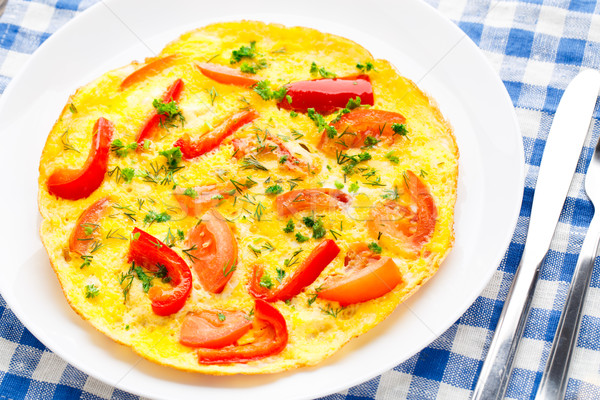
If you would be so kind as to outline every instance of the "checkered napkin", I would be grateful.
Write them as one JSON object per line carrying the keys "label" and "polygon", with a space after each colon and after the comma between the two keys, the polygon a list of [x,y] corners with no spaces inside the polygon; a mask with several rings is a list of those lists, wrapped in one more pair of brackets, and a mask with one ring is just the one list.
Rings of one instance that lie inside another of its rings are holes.
{"label": "checkered napkin", "polygon": [[[426,0],[452,20],[480,47],[502,79],[514,104],[522,132],[526,161],[526,179],[523,204],[515,233],[505,256],[488,286],[461,318],[429,346],[392,370],[363,384],[324,398],[328,400],[359,399],[469,399],[475,385],[507,292],[523,250],[535,184],[542,153],[556,107],[569,81],[584,67],[600,69],[600,6],[593,0],[511,0],[498,2],[487,0]],[[517,354],[507,394],[507,398],[526,399],[534,397],[550,348],[580,248],[594,210],[583,190],[584,175],[593,151],[588,141],[581,157],[549,254],[543,268],[524,336]],[[138,397],[107,385],[79,371],[51,352],[22,326],[0,295],[0,399],[138,399]],[[18,72],[31,53],[56,30],[97,0],[9,0],[5,13],[0,18],[0,93]],[[596,265],[587,299],[567,390],[567,399],[600,399],[600,266]],[[600,111],[596,108],[592,128],[594,141],[600,134]]]}

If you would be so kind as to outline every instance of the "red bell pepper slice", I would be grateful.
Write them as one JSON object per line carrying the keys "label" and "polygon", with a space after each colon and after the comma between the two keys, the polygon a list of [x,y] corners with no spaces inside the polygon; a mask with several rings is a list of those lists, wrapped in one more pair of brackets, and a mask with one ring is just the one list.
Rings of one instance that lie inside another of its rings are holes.
{"label": "red bell pepper slice", "polygon": [[337,301],[342,306],[368,301],[380,297],[394,289],[403,280],[400,271],[392,258],[378,255],[369,250],[366,244],[359,243],[352,246],[346,255],[345,262],[346,269],[344,275],[329,278],[324,282],[322,290],[318,292],[318,297],[326,300]]}
{"label": "red bell pepper slice", "polygon": [[98,236],[98,222],[106,213],[109,208],[110,202],[110,197],[105,197],[96,201],[85,210],[82,213],[79,217],[69,239],[69,248],[71,252],[75,252],[81,255],[86,254],[94,238]]}
{"label": "red bell pepper slice", "polygon": [[300,112],[306,112],[310,108],[314,108],[316,112],[323,114],[328,114],[345,107],[350,99],[360,97],[362,105],[374,105],[374,100],[373,91],[371,83],[366,77],[361,75],[352,79],[335,78],[333,79],[322,79],[292,82],[286,86],[287,90],[286,95],[278,104],[279,107],[289,110]]}
{"label": "red bell pepper slice", "polygon": [[272,290],[264,287],[260,285],[263,272],[262,266],[254,266],[253,273],[248,288],[250,293],[256,298],[270,302],[289,299],[300,293],[305,287],[313,283],[324,269],[341,251],[333,239],[326,239],[316,246],[306,259],[304,259],[297,269],[290,274],[278,287]]}
{"label": "red bell pepper slice", "polygon": [[184,159],[189,160],[197,157],[210,151],[219,146],[224,139],[234,133],[243,126],[251,122],[260,116],[254,109],[247,109],[231,115],[215,128],[201,136],[197,140],[193,140],[186,134],[175,142],[173,146],[180,148]]}
{"label": "red bell pepper slice", "polygon": [[195,65],[205,76],[219,83],[247,87],[251,87],[263,79],[251,74],[241,72],[240,70],[217,64],[207,63],[199,63]]}
{"label": "red bell pepper slice", "polygon": [[172,65],[177,58],[177,54],[172,54],[167,56],[160,58],[155,59],[147,63],[133,72],[129,75],[121,82],[120,86],[120,90],[124,90],[133,85],[149,78],[158,74],[168,67]]}
{"label": "red bell pepper slice", "polygon": [[311,189],[301,189],[293,190],[277,196],[275,203],[278,214],[285,217],[304,210],[321,211],[325,211],[334,209],[338,209],[351,202],[352,197],[341,190],[328,188],[315,188]]}
{"label": "red bell pepper slice", "polygon": [[167,271],[167,275],[170,279],[171,289],[166,289],[156,286],[151,287],[148,293],[154,313],[161,316],[166,316],[174,313],[178,311],[184,306],[186,301],[190,294],[192,287],[192,275],[188,266],[182,258],[173,250],[158,239],[136,227],[132,233],[133,237],[130,244],[129,253],[129,262],[133,261],[137,264],[152,271],[157,271],[157,265],[161,265],[165,267]]}
{"label": "red bell pepper slice", "polygon": [[92,145],[87,160],[81,169],[72,169],[62,168],[54,171],[48,179],[47,186],[49,193],[65,199],[76,200],[87,197],[97,189],[103,181],[108,165],[109,150],[114,130],[113,124],[101,116],[96,122],[93,129]]}
{"label": "red bell pepper slice", "polygon": [[[166,118],[167,116],[157,113],[156,109],[153,109],[142,128],[138,133],[136,139],[138,145],[137,149],[141,149],[145,140],[151,138],[153,132]],[[164,93],[161,99],[165,103],[173,101],[178,101],[184,86],[182,79],[177,79]]]}
{"label": "red bell pepper slice", "polygon": [[437,217],[437,210],[434,199],[428,187],[422,182],[420,178],[411,171],[406,171],[404,178],[404,186],[406,190],[400,194],[398,200],[391,200],[381,203],[370,212],[371,219],[367,225],[372,234],[377,236],[381,233],[399,241],[399,248],[412,253],[417,253],[430,238],[434,231]]}
{"label": "red bell pepper slice", "polygon": [[242,345],[232,345],[218,349],[203,348],[197,350],[199,364],[214,364],[243,363],[264,358],[273,355],[277,354],[284,350],[288,342],[288,332],[286,322],[281,313],[273,306],[262,300],[257,299],[254,306],[255,325],[261,324],[262,328],[256,340],[250,343]]}
{"label": "red bell pepper slice", "polygon": [[196,313],[188,313],[183,322],[179,340],[181,344],[191,347],[219,348],[233,344],[249,330],[252,325],[252,321],[245,312],[234,310],[204,310]]}

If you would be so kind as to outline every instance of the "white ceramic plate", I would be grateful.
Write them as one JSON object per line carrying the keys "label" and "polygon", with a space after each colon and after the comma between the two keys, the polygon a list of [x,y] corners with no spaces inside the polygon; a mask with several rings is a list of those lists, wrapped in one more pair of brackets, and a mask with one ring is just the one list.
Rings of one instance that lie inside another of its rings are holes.
{"label": "white ceramic plate", "polygon": [[[364,382],[409,358],[445,331],[469,307],[489,281],[509,243],[520,209],[524,177],[522,141],[511,102],[500,80],[478,49],[459,29],[427,5],[416,0],[390,1],[339,1],[305,0],[301,2],[231,0],[218,2],[143,0],[107,0],[90,8],[50,38],[11,83],[0,101],[0,167],[3,172],[2,225],[0,236],[3,259],[0,265],[0,292],[18,317],[38,339],[74,366],[103,381],[127,391],[153,398],[222,398],[301,399],[325,395]],[[45,139],[70,93],[80,86],[111,69],[154,54],[184,31],[216,21],[245,18],[308,26],[347,37],[365,45],[376,57],[389,59],[398,69],[437,99],[445,116],[454,126],[461,154],[458,199],[456,211],[456,246],[435,277],[375,329],[356,339],[320,366],[267,376],[214,377],[180,372],[148,362],[94,330],[70,309],[62,294],[38,235],[37,188],[38,162]]]}

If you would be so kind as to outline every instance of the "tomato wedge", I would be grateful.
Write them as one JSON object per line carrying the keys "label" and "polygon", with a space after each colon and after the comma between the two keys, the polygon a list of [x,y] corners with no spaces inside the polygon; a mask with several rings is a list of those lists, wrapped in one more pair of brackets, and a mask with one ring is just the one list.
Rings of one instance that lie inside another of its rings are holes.
{"label": "tomato wedge", "polygon": [[246,87],[250,87],[262,80],[261,78],[251,74],[241,72],[240,70],[218,64],[206,63],[197,63],[196,66],[201,72],[205,76],[219,83]]}
{"label": "tomato wedge", "polygon": [[380,204],[371,211],[371,218],[368,222],[368,227],[374,235],[385,234],[399,241],[402,248],[412,252],[418,252],[433,234],[437,216],[437,208],[428,187],[411,171],[406,171],[404,178],[404,192],[400,194],[398,200],[390,200]]}
{"label": "tomato wedge", "polygon": [[289,110],[300,112],[306,112],[310,108],[314,108],[316,112],[323,114],[328,114],[345,107],[350,99],[360,97],[362,105],[374,105],[374,100],[373,91],[371,83],[367,76],[362,75],[357,77],[352,77],[349,79],[340,78],[328,79],[320,79],[294,82],[286,85],[287,90],[286,95],[278,104],[279,107]]}
{"label": "tomato wedge", "polygon": [[237,262],[237,242],[231,230],[224,217],[215,210],[211,210],[202,216],[201,222],[191,229],[188,233],[186,243],[188,247],[196,249],[189,251],[193,260],[193,266],[204,289],[213,293],[220,293],[228,282],[236,268]]}
{"label": "tomato wedge", "polygon": [[194,141],[186,134],[175,142],[173,146],[180,148],[184,158],[189,160],[199,156],[218,147],[225,138],[231,135],[243,126],[251,122],[260,116],[254,109],[248,109],[237,112],[231,115],[215,128],[211,131],[204,134]]}
{"label": "tomato wedge", "polygon": [[283,166],[289,170],[305,175],[312,171],[317,173],[320,169],[319,165],[315,163],[311,164],[291,152],[287,147],[282,140],[275,136],[267,134],[260,144],[254,137],[236,138],[232,140],[232,144],[235,150],[235,157],[239,159],[248,154],[259,155],[271,153],[275,155],[279,161],[279,165]]}
{"label": "tomato wedge", "polygon": [[278,212],[280,216],[288,216],[304,210],[319,211],[325,211],[335,209],[339,209],[351,202],[352,197],[340,190],[327,188],[315,188],[313,189],[303,189],[293,190],[277,196],[275,203]]}
{"label": "tomato wedge", "polygon": [[85,210],[82,213],[79,217],[69,239],[69,247],[70,251],[83,255],[87,253],[94,238],[98,236],[98,222],[106,213],[109,209],[110,201],[110,197],[105,197],[96,201]]}
{"label": "tomato wedge", "polygon": [[353,245],[348,252],[345,261],[346,269],[344,275],[328,278],[323,285],[323,289],[318,292],[318,297],[326,300],[337,301],[343,306],[368,301],[380,297],[389,292],[402,282],[402,276],[394,260],[389,257],[382,257],[371,252],[364,243]]}
{"label": "tomato wedge", "polygon": [[206,310],[196,313],[188,313],[183,322],[179,339],[180,343],[186,346],[193,347],[218,348],[233,344],[249,330],[252,326],[252,321],[245,312],[234,310]]}
{"label": "tomato wedge", "polygon": [[[139,149],[143,148],[144,141],[151,138],[153,136],[153,132],[157,129],[161,122],[165,120],[166,116],[164,115],[159,115],[154,107],[142,128],[137,134],[136,141]],[[178,101],[184,86],[182,79],[178,79],[166,89],[161,99],[165,103],[173,101]]]}
{"label": "tomato wedge", "polygon": [[172,65],[177,57],[176,53],[163,57],[154,59],[151,61],[146,63],[126,77],[120,84],[120,90],[124,90],[133,85],[157,75],[165,69]]}
{"label": "tomato wedge", "polygon": [[62,168],[53,172],[48,179],[47,186],[49,193],[62,198],[72,200],[76,200],[87,197],[97,189],[103,181],[107,170],[109,153],[110,146],[114,132],[113,124],[101,116],[96,122],[93,129],[92,145],[87,160],[81,169],[72,169]]}
{"label": "tomato wedge", "polygon": [[228,182],[214,184],[194,187],[186,189],[178,187],[173,194],[183,211],[189,216],[200,216],[210,209],[216,206],[222,199],[231,195],[235,192],[235,188],[232,183],[228,181]]}
{"label": "tomato wedge", "polygon": [[275,307],[262,300],[257,299],[254,306],[255,325],[262,325],[257,337],[253,342],[242,345],[231,345],[218,349],[202,348],[197,351],[199,364],[208,364],[243,363],[264,358],[273,355],[277,354],[284,350],[288,342],[288,332],[285,319]]}
{"label": "tomato wedge", "polygon": [[319,144],[319,148],[332,153],[336,150],[345,150],[349,148],[357,148],[365,146],[365,140],[368,136],[393,143],[395,138],[400,135],[393,130],[393,124],[403,124],[407,121],[404,116],[398,113],[389,111],[370,109],[357,108],[341,116],[338,122],[331,124],[337,131],[340,136],[330,139],[324,130]]}
{"label": "tomato wedge", "polygon": [[253,272],[248,288],[250,293],[256,298],[271,302],[279,300],[284,301],[293,297],[300,293],[305,287],[313,283],[324,269],[332,262],[341,251],[333,239],[326,239],[316,246],[306,259],[276,288],[272,290],[264,287],[260,285],[261,279],[263,275],[263,270],[262,266],[255,266]]}
{"label": "tomato wedge", "polygon": [[166,316],[177,312],[184,306],[186,301],[190,294],[192,286],[192,277],[190,269],[183,259],[173,250],[158,239],[151,235],[136,227],[132,233],[133,237],[130,244],[129,253],[129,260],[150,270],[155,271],[158,265],[163,265],[166,269],[172,288],[167,290],[157,286],[151,287],[148,293],[154,313],[161,316]]}

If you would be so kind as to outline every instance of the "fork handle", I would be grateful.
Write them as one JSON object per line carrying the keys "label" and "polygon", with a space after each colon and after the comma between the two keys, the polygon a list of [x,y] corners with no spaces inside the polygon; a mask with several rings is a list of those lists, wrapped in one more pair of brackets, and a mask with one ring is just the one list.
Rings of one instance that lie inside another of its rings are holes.
{"label": "fork handle", "polygon": [[595,258],[599,255],[600,217],[596,217],[598,213],[595,213],[590,225],[581,250],[572,280],[545,369],[535,399],[539,400],[562,399],[566,389],[568,369],[577,334],[586,292],[588,288],[594,265]]}

